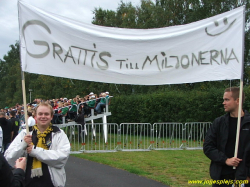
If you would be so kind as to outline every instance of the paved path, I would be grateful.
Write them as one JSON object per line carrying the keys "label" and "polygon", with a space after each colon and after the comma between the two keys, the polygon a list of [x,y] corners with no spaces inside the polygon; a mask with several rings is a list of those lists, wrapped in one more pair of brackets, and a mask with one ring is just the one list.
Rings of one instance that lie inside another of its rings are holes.
{"label": "paved path", "polygon": [[66,183],[66,187],[141,187],[139,186],[148,187],[167,187],[167,186],[158,182],[133,174],[123,170],[118,169],[105,165],[75,157],[70,156],[68,161],[65,167],[66,171],[67,178]]}

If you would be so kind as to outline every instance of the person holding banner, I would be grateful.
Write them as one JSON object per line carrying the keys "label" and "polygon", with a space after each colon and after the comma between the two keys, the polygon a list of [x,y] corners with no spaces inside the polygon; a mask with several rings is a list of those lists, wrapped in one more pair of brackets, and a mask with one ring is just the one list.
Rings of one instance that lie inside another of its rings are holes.
{"label": "person holding banner", "polygon": [[24,156],[28,153],[27,160],[27,164],[25,176],[25,187],[37,186],[56,187],[61,187],[65,186],[66,178],[64,167],[66,163],[69,156],[70,150],[70,144],[68,139],[66,135],[63,130],[59,129],[58,127],[52,126],[51,121],[53,117],[53,110],[50,104],[44,103],[40,103],[37,107],[35,111],[35,115],[37,120],[37,124],[32,127],[32,130],[29,135],[26,134],[26,130],[22,130],[14,140],[8,149],[5,154],[6,159],[12,167],[16,158]]}
{"label": "person holding banner", "polygon": [[[250,176],[250,168],[246,158],[250,156],[248,153],[250,146],[250,115],[245,109],[244,112],[241,108],[241,126],[240,133],[238,154],[238,158],[234,158],[234,153],[236,138],[237,125],[239,102],[239,96],[240,88],[236,87],[231,87],[226,89],[225,90],[223,100],[224,110],[228,113],[215,119],[215,120],[208,131],[206,135],[203,147],[204,154],[211,160],[210,169],[210,175],[212,179],[217,181],[219,180],[228,181],[228,183],[223,184],[219,185],[219,182],[212,185],[215,186],[232,186],[233,180],[236,184],[238,180],[248,180]],[[244,93],[242,97],[242,102],[244,102]],[[250,186],[249,184],[245,184],[245,186]],[[232,168],[236,166],[236,169]],[[234,181],[236,178],[236,182]]]}

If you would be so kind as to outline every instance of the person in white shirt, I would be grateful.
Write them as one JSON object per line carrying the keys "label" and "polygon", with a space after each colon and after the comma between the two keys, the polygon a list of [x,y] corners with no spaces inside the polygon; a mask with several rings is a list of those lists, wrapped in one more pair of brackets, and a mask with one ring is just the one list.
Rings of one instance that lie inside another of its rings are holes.
{"label": "person in white shirt", "polygon": [[[28,112],[28,126],[31,127],[35,125],[36,123],[35,119],[33,117],[31,112]],[[26,128],[26,124],[23,124],[22,127],[25,128]]]}

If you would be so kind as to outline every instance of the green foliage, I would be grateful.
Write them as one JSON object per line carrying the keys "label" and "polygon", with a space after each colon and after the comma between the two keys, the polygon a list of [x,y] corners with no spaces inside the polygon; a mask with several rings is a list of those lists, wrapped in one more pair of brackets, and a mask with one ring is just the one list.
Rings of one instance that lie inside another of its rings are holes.
{"label": "green foliage", "polygon": [[[15,45],[11,45],[11,50],[9,51],[7,57],[5,54],[4,59],[6,61],[4,61],[0,59],[0,75],[1,79],[0,84],[0,95],[1,95],[0,99],[0,103],[4,103],[6,105],[11,104],[9,103],[15,104],[16,102],[20,102],[22,99],[22,95],[20,94],[22,90],[21,87],[21,72],[20,68],[19,51],[19,45],[17,42]],[[0,106],[3,107],[5,106]]]}
{"label": "green foliage", "polygon": [[[224,114],[225,114],[222,103],[223,99],[224,88],[212,88],[208,91],[199,91],[195,90],[187,91],[170,91],[158,93],[133,95],[129,96],[125,95],[115,96],[111,101],[110,111],[112,112],[112,116],[109,117],[108,121],[111,123],[146,123],[175,122],[179,122],[183,123],[188,122],[213,122],[214,119]],[[246,100],[243,108],[249,110],[250,106],[250,101],[246,96]],[[246,95],[250,95],[250,86],[244,88]]]}

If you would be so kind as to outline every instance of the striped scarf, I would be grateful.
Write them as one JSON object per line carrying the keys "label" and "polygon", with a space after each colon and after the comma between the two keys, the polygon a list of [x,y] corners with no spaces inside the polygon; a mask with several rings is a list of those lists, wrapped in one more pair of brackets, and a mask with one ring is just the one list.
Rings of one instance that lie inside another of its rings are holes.
{"label": "striped scarf", "polygon": [[[37,126],[37,123],[34,127],[33,125],[33,129],[37,131],[37,136],[38,140],[37,147],[44,148],[42,149],[48,150],[48,147],[46,145],[45,139],[47,135],[53,131],[52,126],[51,124],[42,134],[40,131]],[[42,170],[42,165],[41,161],[40,161],[36,158],[34,156],[33,160],[31,172],[31,178],[35,177],[39,177],[43,175]]]}

